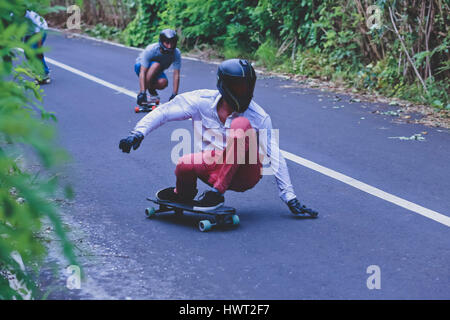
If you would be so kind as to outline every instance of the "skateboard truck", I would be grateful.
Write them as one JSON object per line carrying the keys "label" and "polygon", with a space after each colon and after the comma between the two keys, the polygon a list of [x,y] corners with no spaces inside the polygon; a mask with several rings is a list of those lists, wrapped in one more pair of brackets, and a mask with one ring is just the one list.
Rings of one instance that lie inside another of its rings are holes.
{"label": "skateboard truck", "polygon": [[218,223],[217,219],[212,222],[209,220],[200,220],[198,226],[200,231],[203,232],[210,230],[213,226],[219,225],[223,225],[230,224],[235,225],[239,224],[240,220],[238,215],[233,215],[229,218],[231,218],[231,221],[225,222],[225,219],[219,222]]}
{"label": "skateboard truck", "polygon": [[159,213],[168,212],[172,212],[176,215],[182,215],[184,210],[185,211],[209,216],[210,218],[199,221],[198,227],[201,232],[205,232],[211,230],[213,227],[223,225],[238,225],[240,222],[239,216],[235,214],[236,212],[234,208],[228,207],[220,207],[216,209],[208,211],[202,211],[194,210],[192,206],[167,201],[163,201],[156,199],[147,198],[147,200],[159,205],[159,208],[151,207],[145,209],[145,213],[148,218],[153,218]]}
{"label": "skateboard truck", "polygon": [[145,103],[140,106],[139,105],[135,107],[134,111],[136,112],[134,113],[146,112],[150,112],[157,108],[159,105],[160,101],[158,98],[157,100]]}

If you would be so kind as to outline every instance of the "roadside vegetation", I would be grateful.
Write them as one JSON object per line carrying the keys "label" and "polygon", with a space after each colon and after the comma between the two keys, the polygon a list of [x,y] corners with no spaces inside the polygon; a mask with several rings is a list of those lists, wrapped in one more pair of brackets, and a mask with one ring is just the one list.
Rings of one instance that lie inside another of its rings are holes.
{"label": "roadside vegetation", "polygon": [[[157,40],[159,30],[168,27],[176,29],[181,36],[180,44],[184,51],[204,51],[214,58],[244,57],[253,60],[256,65],[267,70],[329,81],[366,93],[374,93],[428,105],[441,110],[450,110],[450,3],[442,0],[425,1],[417,0],[379,0],[375,1],[353,0],[300,0],[296,1],[270,0],[86,0],[77,2],[82,5],[83,20],[92,26],[84,28],[88,34],[134,46],[141,47]],[[61,0],[53,0],[54,4],[66,4]]]}
{"label": "roadside vegetation", "polygon": [[[243,57],[268,70],[339,83],[354,90],[393,97],[431,106],[440,111],[448,118],[450,107],[450,3],[444,0],[378,0],[374,1],[356,0],[183,0],[9,0],[0,2],[0,262],[0,299],[40,298],[37,281],[42,263],[46,256],[45,236],[50,230],[53,240],[60,244],[68,264],[76,264],[76,257],[60,217],[60,210],[55,199],[72,197],[72,190],[61,181],[58,173],[69,156],[56,145],[54,125],[57,116],[45,110],[42,102],[43,90],[32,81],[41,71],[35,55],[40,52],[30,46],[39,36],[32,37],[26,44],[22,40],[28,28],[23,14],[27,8],[46,16],[56,26],[64,27],[67,16],[64,8],[75,3],[82,8],[83,31],[90,35],[139,47],[157,41],[160,30],[169,27],[177,30],[183,51],[208,52],[210,57],[223,58]],[[29,59],[25,60],[18,48],[22,49]],[[376,4],[372,11],[367,9]]]}
{"label": "roadside vegetation", "polygon": [[[26,44],[22,40],[28,28],[24,15],[26,8],[41,13],[50,12],[49,1],[35,0],[9,0],[0,2],[0,224],[0,299],[38,299],[44,297],[39,289],[38,278],[46,254],[45,237],[50,237],[57,243],[61,244],[62,251],[69,264],[76,264],[76,259],[65,229],[62,224],[58,207],[55,203],[56,198],[72,196],[71,187],[63,185],[58,177],[60,167],[68,158],[67,154],[56,146],[54,125],[57,116],[45,110],[42,104],[43,90],[32,81],[44,70],[36,57],[37,51],[30,46],[40,35],[33,36]],[[23,54],[17,48],[21,48],[30,59],[24,61]]]}

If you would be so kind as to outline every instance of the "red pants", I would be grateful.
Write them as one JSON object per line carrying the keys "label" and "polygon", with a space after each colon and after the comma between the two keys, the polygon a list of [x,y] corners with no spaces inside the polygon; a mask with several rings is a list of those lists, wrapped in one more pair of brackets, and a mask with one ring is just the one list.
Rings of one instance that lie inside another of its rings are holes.
{"label": "red pants", "polygon": [[[197,191],[197,178],[199,178],[208,185],[212,186],[222,193],[228,190],[243,192],[254,187],[261,178],[261,170],[262,166],[258,154],[258,147],[256,133],[253,129],[248,119],[244,117],[239,117],[232,120],[230,134],[227,138],[227,144],[225,150],[215,151],[215,150],[186,155],[180,158],[175,170],[175,174],[177,178],[176,187],[176,192],[183,198],[188,199],[192,199],[195,195]],[[234,153],[229,151],[234,149]],[[238,147],[242,147],[240,151]]]}

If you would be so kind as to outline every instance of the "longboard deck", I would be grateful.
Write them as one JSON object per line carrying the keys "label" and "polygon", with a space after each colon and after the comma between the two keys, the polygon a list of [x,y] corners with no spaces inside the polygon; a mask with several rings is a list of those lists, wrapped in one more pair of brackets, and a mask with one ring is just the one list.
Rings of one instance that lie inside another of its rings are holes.
{"label": "longboard deck", "polygon": [[210,217],[206,220],[201,220],[199,223],[199,228],[202,232],[210,230],[213,226],[222,225],[239,225],[239,218],[236,214],[235,208],[224,206],[219,207],[219,208],[207,211],[203,211],[195,210],[192,206],[173,202],[160,200],[151,198],[147,198],[147,200],[159,205],[159,209],[153,208],[147,208],[145,211],[147,217],[150,218],[154,216],[159,213],[170,212],[177,214],[183,214],[183,211],[191,212],[205,216],[206,214]]}
{"label": "longboard deck", "polygon": [[159,107],[159,101],[157,102],[148,102],[141,105],[136,106],[134,110],[135,110],[135,113],[146,112],[150,112]]}
{"label": "longboard deck", "polygon": [[179,209],[195,213],[210,215],[231,215],[236,213],[236,209],[228,206],[222,206],[216,209],[208,210],[210,211],[205,211],[195,210],[192,206],[185,204],[178,203],[167,201],[156,199],[148,198],[146,199],[150,201],[161,206],[164,206],[170,209],[172,208],[175,209]]}

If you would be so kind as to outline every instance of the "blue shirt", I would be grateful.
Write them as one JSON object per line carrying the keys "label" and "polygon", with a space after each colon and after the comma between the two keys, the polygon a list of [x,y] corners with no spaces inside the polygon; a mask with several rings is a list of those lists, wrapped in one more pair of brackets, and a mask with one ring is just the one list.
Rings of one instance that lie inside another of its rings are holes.
{"label": "blue shirt", "polygon": [[172,63],[175,70],[180,70],[181,66],[181,52],[177,47],[172,53],[162,54],[158,43],[153,43],[155,44],[148,45],[142,53],[138,57],[136,60],[136,63],[140,63],[142,67],[148,68],[151,62],[154,61],[160,63],[162,70],[168,69]]}

